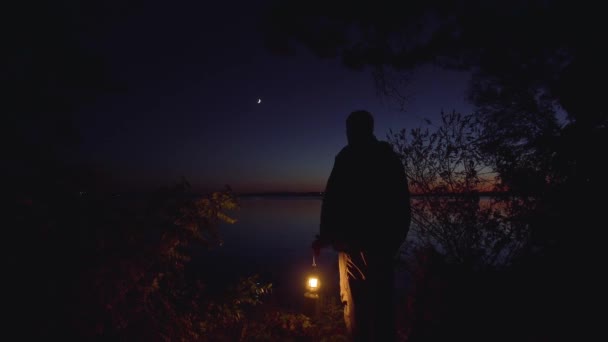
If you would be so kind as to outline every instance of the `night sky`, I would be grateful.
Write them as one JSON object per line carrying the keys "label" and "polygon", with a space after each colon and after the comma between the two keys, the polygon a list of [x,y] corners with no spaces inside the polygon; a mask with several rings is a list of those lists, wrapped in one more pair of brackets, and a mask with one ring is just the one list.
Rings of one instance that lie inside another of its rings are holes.
{"label": "night sky", "polygon": [[470,111],[472,107],[465,100],[468,74],[423,68],[412,74],[405,112],[399,110],[397,104],[378,95],[370,70],[356,71],[345,68],[338,59],[320,59],[301,46],[293,56],[279,56],[268,50],[258,27],[266,9],[263,2],[156,2],[148,1],[127,10],[125,14],[99,25],[94,34],[82,34],[82,42],[103,62],[106,76],[116,85],[112,91],[100,91],[91,102],[78,110],[77,125],[81,137],[80,156],[106,173],[116,182],[140,186],[164,185],[184,177],[199,190],[215,190],[228,183],[237,192],[264,191],[322,191],[332,166],[334,156],[346,143],[344,121],[352,110],[365,109],[373,112],[376,122],[376,136],[384,140],[389,129],[411,128],[425,125],[424,117],[433,120],[443,110]]}

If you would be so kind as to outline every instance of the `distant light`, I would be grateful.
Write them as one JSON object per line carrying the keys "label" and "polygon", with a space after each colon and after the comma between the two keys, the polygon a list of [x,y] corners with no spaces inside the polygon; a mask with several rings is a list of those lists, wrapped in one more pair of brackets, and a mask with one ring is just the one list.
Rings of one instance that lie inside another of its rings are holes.
{"label": "distant light", "polygon": [[262,100],[260,99],[258,99],[257,102],[259,104],[261,104]]}

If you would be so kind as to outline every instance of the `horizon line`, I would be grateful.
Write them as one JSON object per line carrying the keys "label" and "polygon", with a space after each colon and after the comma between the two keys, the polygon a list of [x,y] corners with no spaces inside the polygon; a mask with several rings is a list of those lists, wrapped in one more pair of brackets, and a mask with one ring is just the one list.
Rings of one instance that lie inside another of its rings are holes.
{"label": "horizon line", "polygon": [[[278,196],[282,195],[307,196],[322,196],[325,191],[251,191],[247,192],[234,192],[239,196]],[[445,192],[443,193],[434,193],[430,194],[418,193],[410,193],[410,196],[422,196],[427,195],[431,196],[442,195],[457,195],[463,193],[451,192]],[[505,194],[509,191],[477,191],[477,193],[481,195],[488,194]]]}

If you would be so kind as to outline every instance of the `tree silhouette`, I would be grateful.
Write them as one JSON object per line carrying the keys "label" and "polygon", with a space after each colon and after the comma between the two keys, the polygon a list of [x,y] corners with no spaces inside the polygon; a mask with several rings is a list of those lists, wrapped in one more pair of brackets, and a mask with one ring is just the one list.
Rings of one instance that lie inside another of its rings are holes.
{"label": "tree silhouette", "polygon": [[[340,56],[346,65],[356,69],[372,67],[384,92],[397,95],[399,87],[390,76],[429,63],[443,67],[469,71],[473,74],[469,97],[477,106],[479,119],[484,119],[488,129],[494,128],[496,135],[488,135],[488,148],[493,150],[505,174],[504,181],[514,188],[538,191],[542,184],[532,184],[526,175],[539,180],[546,178],[534,171],[554,167],[557,174],[576,182],[583,180],[605,188],[605,183],[597,170],[604,170],[589,151],[604,141],[601,137],[605,130],[607,114],[602,104],[601,87],[591,86],[608,78],[605,49],[600,48],[605,42],[594,39],[594,35],[604,31],[605,22],[600,10],[590,5],[573,6],[563,1],[501,1],[489,3],[477,1],[416,1],[408,2],[388,0],[376,2],[334,2],[327,4],[315,1],[288,5],[277,3],[264,22],[268,46],[281,53],[293,50],[293,40],[302,43],[322,57]],[[561,131],[555,115],[563,110],[569,120],[566,129]]]}
{"label": "tree silhouette", "polygon": [[[469,99],[476,105],[475,118],[482,128],[478,149],[488,157],[485,163],[496,171],[503,186],[523,198],[534,198],[538,203],[525,221],[530,225],[531,252],[518,262],[519,275],[529,285],[526,305],[540,307],[535,325],[550,331],[549,322],[569,327],[568,331],[578,335],[591,331],[593,319],[576,316],[600,296],[603,283],[600,279],[602,240],[598,233],[604,220],[603,202],[595,199],[608,191],[607,168],[602,151],[608,144],[608,113],[603,102],[604,83],[608,76],[606,40],[601,39],[606,23],[604,12],[594,4],[574,4],[564,1],[411,1],[386,0],[370,2],[332,2],[310,1],[286,4],[276,3],[264,24],[268,46],[280,53],[292,52],[294,41],[305,45],[321,57],[341,57],[345,65],[355,69],[371,68],[385,93],[399,96],[399,75],[425,64],[471,72]],[[558,309],[574,315],[556,316],[558,300],[563,304]],[[566,117],[561,123],[558,116],[562,114]]]}
{"label": "tree silhouette", "polygon": [[449,262],[479,270],[500,268],[510,264],[527,246],[529,224],[520,218],[530,214],[534,207],[534,201],[530,198],[524,198],[507,193],[498,173],[483,150],[483,127],[473,114],[465,115],[453,112],[448,114],[442,113],[440,122],[435,130],[416,128],[408,131],[404,129],[389,136],[389,140],[401,157],[408,177],[410,189],[417,197],[412,200],[412,219],[415,224],[412,234],[416,237],[412,240],[415,249],[434,248]]}

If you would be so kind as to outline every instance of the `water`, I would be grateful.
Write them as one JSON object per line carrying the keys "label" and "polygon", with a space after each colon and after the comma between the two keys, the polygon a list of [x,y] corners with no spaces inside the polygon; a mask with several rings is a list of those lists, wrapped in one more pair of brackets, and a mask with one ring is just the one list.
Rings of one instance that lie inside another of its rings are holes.
{"label": "water", "polygon": [[[302,297],[307,276],[312,267],[312,253],[311,244],[319,229],[321,197],[257,197],[255,198],[240,198],[241,209],[230,214],[238,220],[235,224],[221,224],[220,232],[224,245],[208,251],[197,251],[193,261],[193,266],[202,269],[216,277],[219,282],[233,282],[242,276],[257,274],[262,281],[273,283],[275,294],[285,299]],[[337,294],[338,279],[337,266],[337,253],[329,249],[325,249],[316,261],[323,277],[323,286],[331,293]]]}
{"label": "water", "polygon": [[[239,277],[257,274],[262,282],[272,282],[275,295],[283,305],[297,307],[301,305],[307,277],[312,268],[312,253],[311,244],[319,230],[321,203],[321,197],[258,197],[240,199],[241,209],[230,214],[239,220],[233,225],[226,224],[220,225],[220,234],[224,241],[223,246],[208,250],[200,250],[195,255],[192,264],[198,270],[214,277],[215,283],[222,284],[234,283]],[[327,294],[339,298],[339,277],[337,252],[327,247],[316,261],[321,275],[322,286]],[[396,288],[406,288],[408,276],[401,271],[396,278]]]}

